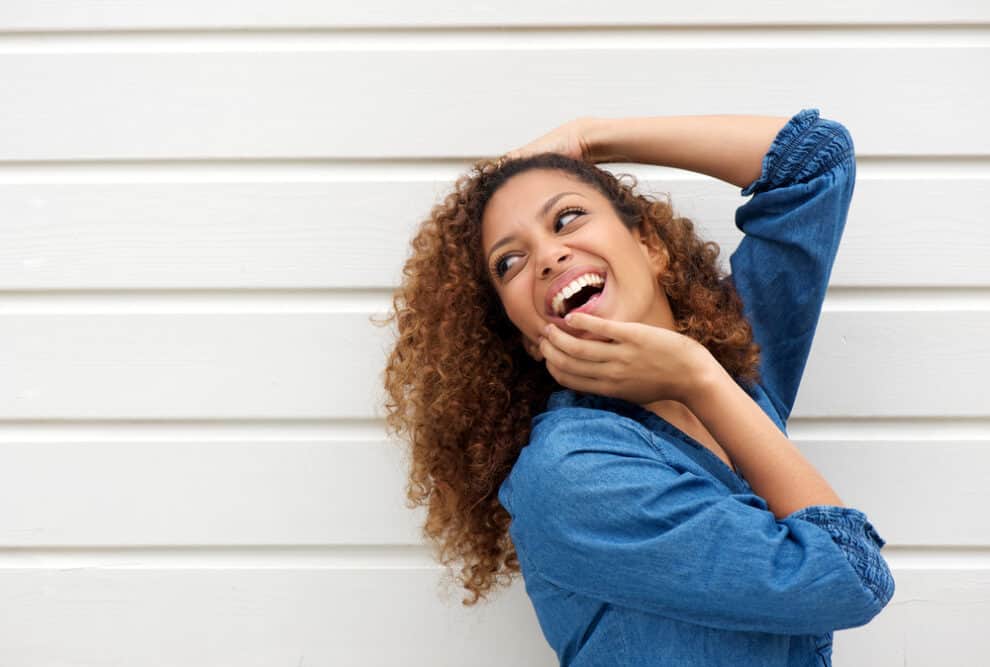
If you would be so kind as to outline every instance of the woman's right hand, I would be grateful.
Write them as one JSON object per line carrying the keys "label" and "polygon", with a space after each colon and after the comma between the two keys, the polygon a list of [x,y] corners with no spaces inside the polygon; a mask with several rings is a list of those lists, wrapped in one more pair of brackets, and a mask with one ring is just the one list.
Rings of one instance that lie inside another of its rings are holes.
{"label": "woman's right hand", "polygon": [[505,154],[504,159],[517,159],[544,152],[551,152],[560,153],[575,159],[593,163],[601,161],[600,156],[596,154],[596,148],[591,140],[591,131],[597,119],[589,117],[582,117],[570,121],[560,126],[524,145]]}
{"label": "woman's right hand", "polygon": [[[577,391],[619,398],[642,405],[662,400],[674,400],[690,406],[701,392],[707,390],[709,382],[715,373],[728,375],[706,348],[691,337],[663,327],[636,322],[617,321],[584,313],[573,313],[565,318],[565,329],[549,323],[539,343],[539,349],[548,371],[561,385]],[[596,339],[583,338],[583,331],[592,334]]]}

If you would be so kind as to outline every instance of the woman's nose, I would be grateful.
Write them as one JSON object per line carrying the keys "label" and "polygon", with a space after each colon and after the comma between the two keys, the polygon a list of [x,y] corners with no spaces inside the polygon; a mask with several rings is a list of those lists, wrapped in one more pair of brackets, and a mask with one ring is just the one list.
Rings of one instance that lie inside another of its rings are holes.
{"label": "woman's nose", "polygon": [[540,274],[542,278],[553,273],[556,267],[565,262],[571,257],[570,251],[566,248],[559,246],[555,246],[546,251],[541,257],[541,269]]}

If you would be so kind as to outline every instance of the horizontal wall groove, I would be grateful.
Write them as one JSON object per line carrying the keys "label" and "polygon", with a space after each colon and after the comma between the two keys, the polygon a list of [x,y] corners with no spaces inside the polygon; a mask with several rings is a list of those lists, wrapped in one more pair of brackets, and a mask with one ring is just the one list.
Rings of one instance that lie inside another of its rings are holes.
{"label": "horizontal wall groove", "polygon": [[75,569],[79,568],[138,569],[336,569],[355,570],[404,569],[439,569],[425,545],[393,545],[287,545],[219,546],[176,545],[158,546],[14,547],[0,546],[0,569]]}
{"label": "horizontal wall groove", "polygon": [[271,25],[264,27],[231,25],[215,27],[165,26],[146,28],[108,28],[104,29],[70,28],[51,30],[26,28],[13,30],[5,29],[0,20],[0,40],[33,37],[53,38],[66,37],[87,37],[206,36],[222,35],[247,37],[277,35],[304,36],[365,35],[372,36],[387,35],[391,38],[401,35],[434,35],[443,36],[472,35],[491,36],[575,33],[613,34],[669,32],[679,34],[752,34],[756,36],[783,33],[839,34],[886,31],[909,34],[933,30],[963,33],[990,31],[990,21],[919,21],[911,23],[897,22],[845,20],[841,21],[769,22],[739,22],[713,17],[698,22],[652,23],[642,20],[607,23],[582,23],[578,21],[506,22],[512,17],[501,17],[498,27],[465,21],[452,25],[345,25],[323,26],[311,24],[305,26]]}
{"label": "horizontal wall groove", "polygon": [[390,440],[383,418],[339,418],[313,419],[288,417],[276,419],[264,418],[166,419],[63,419],[49,418],[0,420],[0,443],[51,442],[87,443],[132,442],[141,443],[194,441],[199,444],[238,442],[277,442],[281,444],[323,442],[369,442],[378,443]]}
{"label": "horizontal wall groove", "polygon": [[[127,569],[131,570],[186,569],[321,569],[366,570],[397,569],[420,570],[425,569],[441,571],[443,567],[433,559],[431,550],[426,544],[408,545],[192,546],[177,545],[157,546],[29,547],[0,547],[0,569]],[[990,547],[925,547],[887,545],[882,552],[892,570],[990,570]]]}
{"label": "horizontal wall groove", "polygon": [[856,286],[831,286],[827,289],[823,312],[880,311],[905,311],[909,312],[928,311],[976,311],[990,310],[990,288],[983,286],[953,286],[949,287],[931,286],[862,287]]}
{"label": "horizontal wall groove", "polygon": [[[116,159],[3,160],[0,155],[0,185],[32,183],[112,183],[187,182],[203,183],[276,182],[402,182],[448,181],[450,189],[457,177],[468,172],[475,161],[498,156],[490,155],[464,159],[444,157],[361,159],[341,157],[309,158],[286,157],[282,158]],[[897,156],[866,154],[856,155],[858,181],[877,179],[927,179],[990,178],[990,156],[944,155],[913,155]],[[642,180],[717,180],[704,174],[662,166],[637,163],[607,163],[600,166],[615,173],[630,173]]]}
{"label": "horizontal wall groove", "polygon": [[392,290],[384,288],[240,289],[136,289],[85,290],[0,290],[0,316],[15,314],[102,314],[201,313],[205,314],[242,313],[348,313],[359,312],[379,316],[391,309]]}
{"label": "horizontal wall groove", "polygon": [[916,441],[949,442],[973,442],[980,446],[990,446],[990,416],[983,417],[926,415],[906,417],[793,417],[787,423],[787,432],[790,439],[801,441],[865,442],[870,441],[893,442]]}
{"label": "horizontal wall groove", "polygon": [[[0,419],[0,443],[48,442],[53,443],[94,443],[127,442],[131,443],[192,442],[199,444],[241,442],[311,443],[316,442],[390,442],[399,446],[405,445],[388,432],[383,418],[343,418],[309,419],[301,418],[255,419],[247,418],[190,419]],[[786,425],[790,439],[805,441],[882,442],[919,441],[990,443],[990,417],[950,416],[871,417],[792,417]]]}
{"label": "horizontal wall groove", "polygon": [[897,545],[889,544],[882,549],[882,553],[892,571],[896,571],[919,570],[990,570],[990,546],[960,546],[956,547]]}
{"label": "horizontal wall groove", "polygon": [[386,27],[202,29],[85,30],[0,32],[0,53],[161,52],[248,51],[321,51],[364,50],[368,51],[517,49],[526,51],[566,49],[673,49],[788,48],[797,49],[834,48],[939,48],[984,47],[990,44],[990,23],[955,24],[946,22],[911,25],[883,23],[852,25],[847,24],[681,25],[559,25],[479,27]]}
{"label": "horizontal wall groove", "polygon": [[[393,289],[387,288],[201,289],[165,289],[136,287],[132,289],[28,290],[0,290],[0,315],[51,314],[97,315],[102,314],[188,314],[296,313],[301,314],[330,313],[367,313],[370,318],[382,319],[392,308]],[[946,286],[877,287],[833,286],[828,288],[823,312],[847,312],[990,311],[990,286]]]}

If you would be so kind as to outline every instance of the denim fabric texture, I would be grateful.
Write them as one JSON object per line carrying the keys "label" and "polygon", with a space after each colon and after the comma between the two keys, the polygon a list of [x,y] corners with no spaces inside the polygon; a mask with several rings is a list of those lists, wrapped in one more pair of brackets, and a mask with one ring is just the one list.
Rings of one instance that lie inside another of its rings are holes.
{"label": "denim fabric texture", "polygon": [[[542,631],[563,666],[830,667],[833,631],[865,625],[883,609],[894,594],[894,579],[880,551],[885,543],[860,509],[821,505],[806,507],[778,520],[745,479],[702,444],[651,411],[625,400],[564,389],[552,394],[544,411],[534,418],[531,438],[499,490],[498,499],[511,515],[510,534],[519,557],[525,586]],[[754,196],[736,210],[736,225],[745,235],[730,258],[733,279],[762,350],[760,383],[747,392],[784,433],[805,367],[854,189],[856,167],[852,137],[841,123],[819,117],[819,109],[802,109],[779,131],[763,160],[761,176],[740,193]]]}

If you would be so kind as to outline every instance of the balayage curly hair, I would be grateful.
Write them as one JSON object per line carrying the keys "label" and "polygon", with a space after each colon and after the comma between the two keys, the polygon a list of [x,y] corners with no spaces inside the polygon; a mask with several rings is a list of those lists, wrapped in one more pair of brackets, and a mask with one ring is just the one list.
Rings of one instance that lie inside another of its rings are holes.
{"label": "balayage curly hair", "polygon": [[407,507],[428,506],[423,534],[437,548],[435,556],[447,568],[461,560],[463,568],[456,581],[473,596],[461,602],[468,607],[485,598],[498,581],[508,585],[521,568],[508,532],[511,517],[498,501],[497,492],[529,439],[532,418],[544,410],[550,393],[564,388],[524,350],[522,335],[508,318],[487,273],[481,240],[482,214],[489,199],[512,176],[531,169],[558,169],[598,189],[610,202],[627,229],[639,228],[650,244],[662,243],[670,259],[659,281],[669,300],[677,331],[702,343],[738,383],[758,383],[759,349],[730,276],[725,275],[718,265],[719,245],[698,238],[691,220],[675,215],[670,203],[635,193],[636,178],[628,185],[616,176],[589,163],[551,152],[505,161],[481,160],[455,182],[454,191],[434,206],[417,231],[387,318],[374,324],[397,323],[397,337],[384,371],[388,431],[408,441],[411,465],[406,489]]}

